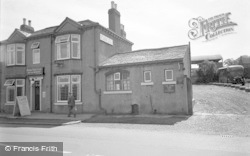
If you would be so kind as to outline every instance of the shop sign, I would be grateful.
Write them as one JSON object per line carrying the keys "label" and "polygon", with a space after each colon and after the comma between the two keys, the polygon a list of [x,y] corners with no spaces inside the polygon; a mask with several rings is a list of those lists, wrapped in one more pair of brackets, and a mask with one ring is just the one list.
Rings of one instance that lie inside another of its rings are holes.
{"label": "shop sign", "polygon": [[43,67],[41,68],[29,68],[26,70],[27,76],[31,76],[32,74],[32,76],[37,75],[43,75],[44,73],[44,68]]}
{"label": "shop sign", "polygon": [[108,44],[113,45],[113,40],[102,34],[100,34],[100,40]]}

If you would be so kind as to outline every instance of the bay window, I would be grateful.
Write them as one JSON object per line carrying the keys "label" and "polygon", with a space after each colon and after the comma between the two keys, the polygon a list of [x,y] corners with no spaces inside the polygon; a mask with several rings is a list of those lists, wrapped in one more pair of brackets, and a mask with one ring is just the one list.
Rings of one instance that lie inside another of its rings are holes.
{"label": "bay window", "polygon": [[7,45],[7,66],[16,65],[25,65],[25,45],[23,44],[9,44],[11,45]]}
{"label": "bay window", "polygon": [[81,76],[79,75],[63,75],[61,76],[57,76],[57,101],[60,102],[66,102],[68,100],[68,96],[69,92],[73,93],[73,97],[74,96],[76,101],[81,101]]}
{"label": "bay window", "polygon": [[6,86],[6,102],[9,103],[13,103],[15,100],[16,96],[24,96],[25,80],[23,79],[8,79],[7,81],[6,79],[4,86]]}
{"label": "bay window", "polygon": [[57,54],[56,56],[57,60],[61,60],[73,58],[76,59],[80,59],[80,35],[74,34],[69,35],[68,33],[68,35],[64,35],[56,37],[55,44],[56,42],[56,50]]}

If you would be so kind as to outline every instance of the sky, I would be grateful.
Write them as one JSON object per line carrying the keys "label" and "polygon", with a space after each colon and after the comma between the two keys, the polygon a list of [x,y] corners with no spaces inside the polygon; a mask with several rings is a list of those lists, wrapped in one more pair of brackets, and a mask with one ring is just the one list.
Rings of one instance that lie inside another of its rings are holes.
{"label": "sky", "polygon": [[[134,43],[132,50],[157,48],[181,45],[190,43],[191,47],[191,56],[208,55],[221,54],[224,60],[228,58],[237,58],[242,55],[250,55],[250,46],[249,42],[250,30],[250,0],[114,0],[121,15],[121,23],[125,25],[125,30],[127,35],[127,39]],[[65,18],[68,17],[76,21],[89,19],[102,25],[108,28],[108,11],[111,7],[111,0],[0,0],[0,41],[7,39],[15,29],[20,27],[23,22],[23,18],[33,21],[31,24],[36,31],[48,27],[60,25]],[[228,13],[230,12],[230,21],[237,24],[233,29],[232,33],[225,35],[219,35],[218,38],[208,41],[203,37],[194,40],[189,38],[188,34],[191,29],[189,26],[189,21],[194,18],[202,17],[204,19],[208,19],[215,16]]]}

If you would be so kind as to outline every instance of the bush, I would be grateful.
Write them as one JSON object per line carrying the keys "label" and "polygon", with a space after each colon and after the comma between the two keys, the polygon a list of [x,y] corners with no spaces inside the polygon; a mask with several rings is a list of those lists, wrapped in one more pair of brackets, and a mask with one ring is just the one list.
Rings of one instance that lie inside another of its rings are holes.
{"label": "bush", "polygon": [[214,62],[205,60],[205,61],[199,64],[199,69],[197,71],[198,78],[197,83],[208,83],[216,81],[218,78],[218,76],[216,74],[216,64]]}

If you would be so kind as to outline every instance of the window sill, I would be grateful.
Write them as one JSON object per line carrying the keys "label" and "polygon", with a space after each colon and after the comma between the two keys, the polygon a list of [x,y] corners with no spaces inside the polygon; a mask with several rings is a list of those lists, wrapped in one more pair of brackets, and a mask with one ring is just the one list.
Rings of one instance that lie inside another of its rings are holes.
{"label": "window sill", "polygon": [[14,64],[16,65],[6,65],[6,67],[26,67],[26,65],[20,65]]}
{"label": "window sill", "polygon": [[8,102],[4,104],[8,106],[9,105],[15,105],[15,102]]}
{"label": "window sill", "polygon": [[103,94],[132,94],[132,91],[104,91]]}
{"label": "window sill", "polygon": [[147,85],[145,86],[150,85],[154,85],[154,82],[142,82],[141,85]]}
{"label": "window sill", "polygon": [[162,84],[176,84],[176,81],[164,81],[166,82],[162,82]]}
{"label": "window sill", "polygon": [[[54,103],[54,105],[68,105],[68,103],[66,102],[58,102]],[[75,102],[76,105],[82,105],[84,103],[82,102]]]}
{"label": "window sill", "polygon": [[81,58],[74,58],[70,57],[72,58],[59,59],[54,60],[55,63],[60,62],[74,60],[81,60]]}

